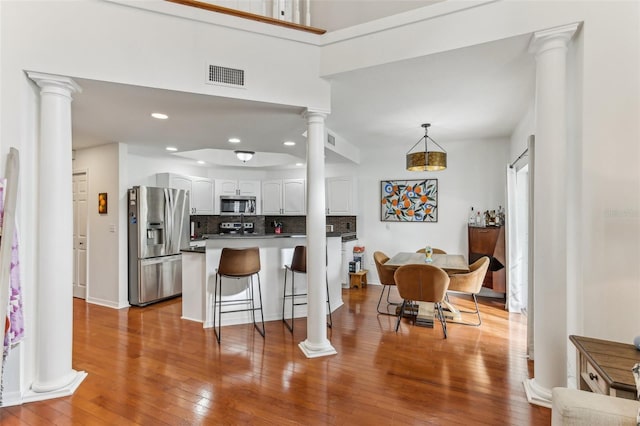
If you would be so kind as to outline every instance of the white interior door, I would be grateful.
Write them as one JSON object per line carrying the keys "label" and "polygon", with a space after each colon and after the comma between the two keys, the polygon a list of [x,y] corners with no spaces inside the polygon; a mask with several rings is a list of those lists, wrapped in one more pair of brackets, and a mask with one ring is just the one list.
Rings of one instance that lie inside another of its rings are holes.
{"label": "white interior door", "polygon": [[88,189],[86,172],[82,172],[73,174],[73,213],[74,217],[73,234],[73,296],[84,299],[86,298],[87,275],[87,227]]}

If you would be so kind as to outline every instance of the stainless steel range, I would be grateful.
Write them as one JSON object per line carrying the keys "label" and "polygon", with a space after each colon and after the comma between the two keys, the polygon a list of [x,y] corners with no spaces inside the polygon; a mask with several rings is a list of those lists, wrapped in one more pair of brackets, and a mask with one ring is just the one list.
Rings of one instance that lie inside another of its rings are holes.
{"label": "stainless steel range", "polygon": [[254,222],[221,222],[219,228],[220,234],[246,234],[254,232]]}

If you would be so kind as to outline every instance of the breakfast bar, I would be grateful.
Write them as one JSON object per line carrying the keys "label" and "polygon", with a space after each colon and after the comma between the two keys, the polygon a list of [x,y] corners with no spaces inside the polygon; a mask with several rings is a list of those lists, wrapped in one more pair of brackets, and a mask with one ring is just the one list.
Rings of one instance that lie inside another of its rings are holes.
{"label": "breakfast bar", "polygon": [[[261,268],[259,273],[262,293],[264,316],[265,322],[282,319],[283,290],[285,265],[290,263],[295,246],[306,245],[306,235],[298,234],[273,234],[261,235],[247,234],[223,235],[213,234],[197,242],[198,247],[183,250],[183,265],[182,318],[201,322],[204,328],[213,327],[212,308],[213,293],[216,275],[222,249],[226,247],[235,248],[259,247]],[[340,270],[341,264],[341,239],[339,235],[327,235],[327,275],[332,310],[336,309],[342,305]],[[222,316],[222,325],[249,323],[253,320],[249,312],[237,312]],[[224,282],[228,289],[222,296],[229,299],[245,297],[246,282],[241,281],[237,284]],[[306,306],[301,306],[295,311],[296,317],[306,317]],[[306,276],[296,277],[296,284],[306,285]]]}

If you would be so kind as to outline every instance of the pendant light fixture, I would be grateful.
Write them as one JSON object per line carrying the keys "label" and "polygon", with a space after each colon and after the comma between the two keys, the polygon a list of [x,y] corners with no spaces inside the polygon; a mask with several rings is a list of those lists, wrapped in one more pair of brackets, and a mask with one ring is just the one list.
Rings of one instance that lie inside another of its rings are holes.
{"label": "pendant light fixture", "polygon": [[[406,169],[409,171],[438,171],[446,169],[447,165],[447,154],[445,150],[431,138],[428,135],[429,122],[421,125],[425,130],[425,135],[406,153]],[[424,151],[415,152],[411,152],[424,138]],[[429,140],[438,147],[441,151],[428,150],[428,144]]]}
{"label": "pendant light fixture", "polygon": [[251,159],[255,153],[254,151],[242,150],[235,150],[234,152],[239,160],[245,163]]}

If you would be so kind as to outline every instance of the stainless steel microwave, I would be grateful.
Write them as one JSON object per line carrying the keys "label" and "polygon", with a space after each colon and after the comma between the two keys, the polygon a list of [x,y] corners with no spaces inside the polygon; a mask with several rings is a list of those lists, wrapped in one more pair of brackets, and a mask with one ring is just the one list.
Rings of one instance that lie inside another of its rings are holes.
{"label": "stainless steel microwave", "polygon": [[256,196],[236,196],[220,196],[220,215],[238,215],[242,214],[247,215],[256,215]]}

